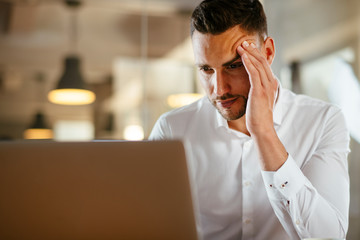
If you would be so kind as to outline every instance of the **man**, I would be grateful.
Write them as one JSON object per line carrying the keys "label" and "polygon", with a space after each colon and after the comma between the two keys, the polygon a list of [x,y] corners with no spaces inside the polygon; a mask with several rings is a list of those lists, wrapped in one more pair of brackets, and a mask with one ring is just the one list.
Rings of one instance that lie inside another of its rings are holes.
{"label": "man", "polygon": [[182,139],[185,144],[199,212],[198,230],[203,239],[208,240],[246,239],[267,240],[299,239],[313,237],[327,237],[344,238],[348,229],[349,184],[347,161],[349,138],[342,113],[339,109],[326,103],[303,96],[297,95],[281,87],[270,67],[275,55],[274,39],[267,36],[267,22],[261,3],[257,0],[204,0],[193,12],[191,22],[191,31],[195,62],[199,71],[199,78],[207,96],[192,104],[165,114],[157,121],[149,139]]}

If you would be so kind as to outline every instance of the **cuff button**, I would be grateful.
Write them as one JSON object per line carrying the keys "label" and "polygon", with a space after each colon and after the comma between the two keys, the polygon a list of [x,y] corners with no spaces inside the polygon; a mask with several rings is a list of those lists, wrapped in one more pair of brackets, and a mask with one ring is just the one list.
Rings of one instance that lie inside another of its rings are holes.
{"label": "cuff button", "polygon": [[285,186],[289,183],[286,181],[285,183],[281,184],[281,188],[285,188]]}

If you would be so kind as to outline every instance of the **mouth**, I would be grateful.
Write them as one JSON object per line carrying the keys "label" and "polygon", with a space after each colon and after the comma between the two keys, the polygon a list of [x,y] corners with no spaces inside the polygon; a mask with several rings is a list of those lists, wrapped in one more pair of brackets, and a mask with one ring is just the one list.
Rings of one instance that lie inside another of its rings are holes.
{"label": "mouth", "polygon": [[235,103],[238,98],[239,97],[237,97],[233,98],[224,100],[220,100],[216,101],[218,105],[219,105],[224,108],[229,108]]}

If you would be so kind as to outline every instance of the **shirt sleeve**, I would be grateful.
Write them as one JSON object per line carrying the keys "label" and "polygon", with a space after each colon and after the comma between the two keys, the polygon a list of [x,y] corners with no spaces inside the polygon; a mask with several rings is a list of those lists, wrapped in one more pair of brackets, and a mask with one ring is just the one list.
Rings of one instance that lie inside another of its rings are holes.
{"label": "shirt sleeve", "polygon": [[172,138],[172,135],[170,127],[168,124],[164,115],[162,115],[157,121],[154,126],[152,130],[148,139],[151,140],[163,140]]}
{"label": "shirt sleeve", "polygon": [[286,231],[292,239],[322,237],[345,238],[348,227],[349,199],[349,180],[347,158],[349,151],[349,137],[342,114],[340,111],[332,117],[326,125],[319,145],[306,163],[300,167],[290,154],[288,158],[281,168],[274,172],[261,171],[268,197],[276,215]]}

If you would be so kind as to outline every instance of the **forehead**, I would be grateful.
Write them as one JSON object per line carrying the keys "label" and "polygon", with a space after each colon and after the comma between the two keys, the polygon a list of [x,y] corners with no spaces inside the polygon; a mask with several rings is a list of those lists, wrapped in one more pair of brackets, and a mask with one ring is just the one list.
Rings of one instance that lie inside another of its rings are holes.
{"label": "forehead", "polygon": [[250,34],[242,29],[239,25],[229,29],[223,33],[215,35],[209,33],[205,34],[195,31],[192,37],[193,48],[196,64],[210,64],[210,62],[216,59],[218,61],[225,61],[237,55],[236,49],[243,41],[247,40],[248,42],[252,42],[257,43],[259,38],[256,34]]}

